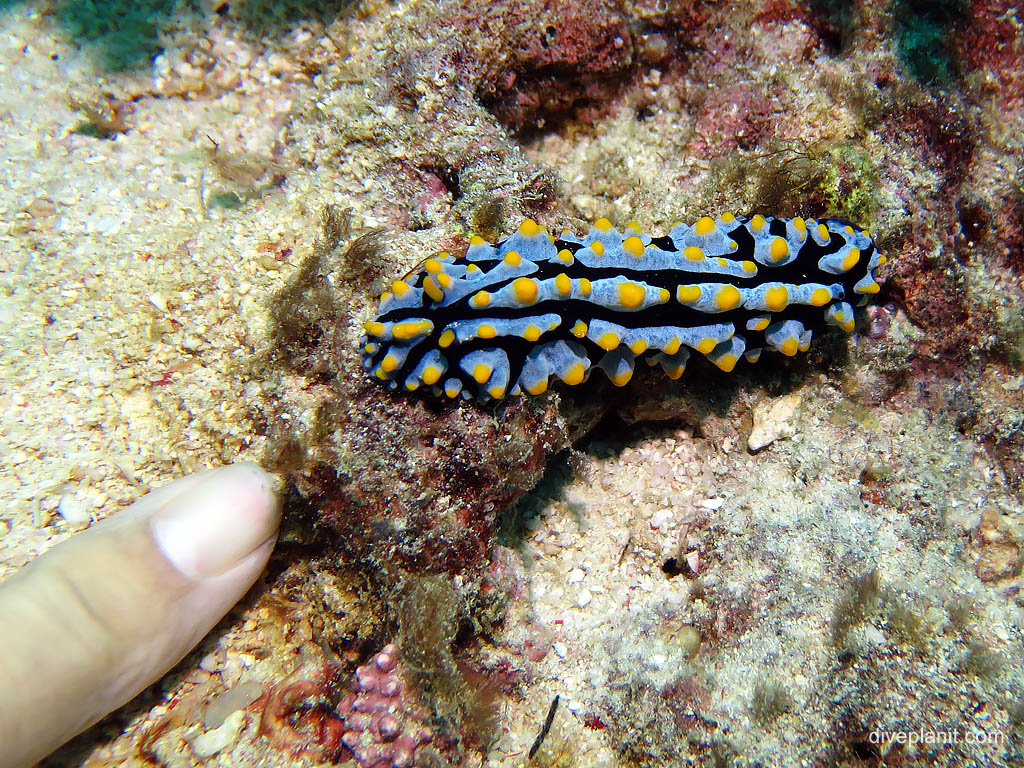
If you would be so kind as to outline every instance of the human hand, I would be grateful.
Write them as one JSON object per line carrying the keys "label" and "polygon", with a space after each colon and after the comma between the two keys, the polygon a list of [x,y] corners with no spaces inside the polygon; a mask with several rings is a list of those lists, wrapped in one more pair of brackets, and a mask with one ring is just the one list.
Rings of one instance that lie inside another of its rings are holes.
{"label": "human hand", "polygon": [[0,584],[0,768],[27,767],[141,692],[183,658],[252,585],[265,566],[276,540],[281,508],[273,478],[253,463],[241,463],[185,477],[155,490],[131,506],[60,543]]}

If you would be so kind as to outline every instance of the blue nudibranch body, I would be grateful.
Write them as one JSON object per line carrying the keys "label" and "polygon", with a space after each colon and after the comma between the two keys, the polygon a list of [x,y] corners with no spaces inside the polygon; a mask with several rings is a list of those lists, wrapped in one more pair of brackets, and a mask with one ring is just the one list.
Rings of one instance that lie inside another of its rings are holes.
{"label": "blue nudibranch body", "polygon": [[580,384],[598,367],[619,387],[630,381],[637,357],[661,366],[672,379],[681,376],[692,349],[706,356],[722,370],[731,371],[741,357],[755,363],[765,349],[791,356],[808,348],[813,331],[832,324],[850,333],[855,325],[855,309],[880,289],[872,271],[886,261],[868,234],[845,220],[726,215],[700,218],[694,225],[676,223],[667,236],[651,237],[633,222],[620,233],[607,219],[599,219],[582,239],[566,232],[557,238],[527,218],[515,233],[492,245],[474,236],[463,258],[442,253],[425,261],[381,296],[378,318],[365,324],[363,367],[388,387],[456,398],[500,399],[510,395],[544,393],[554,377],[569,385]]}

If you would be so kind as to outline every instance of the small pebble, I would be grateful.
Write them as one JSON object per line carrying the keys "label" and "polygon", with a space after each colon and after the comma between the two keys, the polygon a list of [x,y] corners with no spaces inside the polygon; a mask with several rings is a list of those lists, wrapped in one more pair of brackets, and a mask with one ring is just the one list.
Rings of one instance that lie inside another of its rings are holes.
{"label": "small pebble", "polygon": [[57,511],[70,525],[77,526],[86,525],[91,521],[91,516],[87,505],[71,494],[63,494],[57,504]]}
{"label": "small pebble", "polygon": [[577,597],[577,606],[581,608],[585,607],[591,602],[592,598],[592,594],[589,590],[584,588],[584,589],[580,591]]}
{"label": "small pebble", "polygon": [[108,215],[100,217],[93,222],[93,228],[97,233],[110,236],[118,233],[122,226],[122,219],[118,216]]}
{"label": "small pebble", "polygon": [[720,509],[724,505],[725,501],[723,498],[711,498],[702,500],[699,504],[702,508],[713,511]]}
{"label": "small pebble", "polygon": [[674,516],[672,511],[668,509],[661,509],[654,513],[651,522],[652,527],[660,530],[669,527]]}
{"label": "small pebble", "polygon": [[44,198],[37,198],[27,205],[24,211],[34,218],[42,218],[52,216],[56,213],[56,208],[53,202]]}
{"label": "small pebble", "polygon": [[245,724],[245,713],[238,709],[228,717],[220,727],[202,733],[193,740],[192,747],[196,756],[201,759],[207,758],[229,747],[235,743]]}
{"label": "small pebble", "polygon": [[767,403],[762,403],[754,409],[752,430],[748,439],[748,449],[752,452],[759,451],[781,438],[794,436],[795,432],[792,422],[794,414],[803,398],[798,394],[790,394]]}
{"label": "small pebble", "polygon": [[275,271],[280,269],[281,265],[271,253],[263,253],[258,256],[257,260],[259,264],[264,270]]}
{"label": "small pebble", "polygon": [[686,653],[691,660],[696,657],[699,651],[701,643],[701,639],[699,631],[690,625],[684,625],[679,631],[677,635],[680,645]]}
{"label": "small pebble", "polygon": [[147,296],[147,300],[155,307],[162,312],[166,313],[168,310],[168,306],[165,298],[160,293],[155,292]]}
{"label": "small pebble", "polygon": [[699,553],[696,551],[691,551],[685,555],[685,559],[691,573],[696,574],[700,574],[701,563]]}
{"label": "small pebble", "polygon": [[640,56],[645,62],[654,63],[662,61],[669,55],[671,46],[669,40],[665,35],[658,33],[643,36],[640,51]]}
{"label": "small pebble", "polygon": [[578,583],[584,579],[586,574],[582,569],[578,568],[574,568],[567,576],[567,583],[572,584]]}
{"label": "small pebble", "polygon": [[198,336],[191,333],[185,333],[182,338],[181,345],[182,349],[188,352],[197,352],[201,347],[204,341]]}
{"label": "small pebble", "polygon": [[553,643],[552,647],[554,651],[559,658],[565,658],[567,654],[567,648],[564,643],[558,642]]}

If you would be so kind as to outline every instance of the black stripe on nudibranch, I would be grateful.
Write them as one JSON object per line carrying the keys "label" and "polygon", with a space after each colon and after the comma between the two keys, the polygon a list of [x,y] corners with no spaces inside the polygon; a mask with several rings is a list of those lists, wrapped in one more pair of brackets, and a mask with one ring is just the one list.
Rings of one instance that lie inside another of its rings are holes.
{"label": "black stripe on nudibranch", "polygon": [[545,392],[553,377],[572,386],[586,380],[594,368],[601,368],[617,386],[630,381],[637,358],[662,367],[672,379],[680,376],[693,349],[727,372],[742,358],[755,363],[765,348],[790,356],[807,349],[813,332],[830,324],[849,332],[854,328],[855,309],[880,289],[872,271],[886,261],[868,233],[841,219],[810,220],[724,214],[716,219],[705,216],[692,225],[676,223],[667,236],[651,237],[633,222],[620,233],[607,219],[599,219],[582,239],[565,232],[557,239],[529,218],[510,236],[492,245],[475,236],[461,259],[442,253],[425,261],[381,296],[378,318],[365,324],[362,364],[370,375],[392,387],[455,397],[490,399]]}

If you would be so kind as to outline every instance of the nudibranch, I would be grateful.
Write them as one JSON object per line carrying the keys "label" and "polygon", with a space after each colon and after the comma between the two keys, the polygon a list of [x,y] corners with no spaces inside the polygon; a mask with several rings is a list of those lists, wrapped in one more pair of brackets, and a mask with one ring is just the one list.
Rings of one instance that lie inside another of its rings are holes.
{"label": "nudibranch", "polygon": [[461,258],[443,252],[428,258],[381,296],[378,317],[366,323],[362,349],[364,370],[393,389],[486,400],[545,392],[553,377],[570,386],[584,382],[599,367],[619,387],[630,381],[637,358],[662,367],[670,378],[680,377],[692,351],[699,352],[724,371],[731,371],[741,358],[755,363],[766,349],[789,357],[808,349],[813,332],[833,325],[849,333],[855,327],[855,311],[880,289],[873,272],[886,261],[867,232],[844,220],[725,215],[701,218],[692,225],[677,222],[666,236],[652,237],[632,222],[620,233],[606,218],[599,219],[583,238],[567,232],[556,237],[529,218],[511,235],[492,244],[475,235]]}

